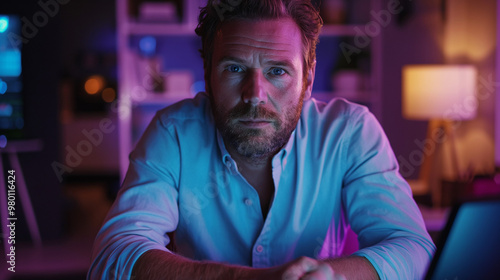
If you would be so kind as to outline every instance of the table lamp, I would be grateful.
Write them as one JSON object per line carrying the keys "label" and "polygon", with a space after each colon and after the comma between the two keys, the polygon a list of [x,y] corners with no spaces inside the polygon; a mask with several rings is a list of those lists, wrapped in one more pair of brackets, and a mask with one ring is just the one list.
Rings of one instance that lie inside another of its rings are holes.
{"label": "table lamp", "polygon": [[421,166],[418,180],[409,180],[414,195],[430,194],[433,206],[440,206],[442,199],[439,162],[440,158],[437,156],[444,141],[449,141],[451,149],[451,162],[456,175],[461,174],[458,165],[456,149],[454,145],[454,131],[456,121],[470,120],[476,116],[477,106],[476,95],[476,83],[477,73],[475,67],[468,65],[407,65],[403,67],[402,74],[403,85],[402,108],[403,117],[412,120],[425,120],[429,121],[427,136],[425,142],[428,146],[423,151]]}

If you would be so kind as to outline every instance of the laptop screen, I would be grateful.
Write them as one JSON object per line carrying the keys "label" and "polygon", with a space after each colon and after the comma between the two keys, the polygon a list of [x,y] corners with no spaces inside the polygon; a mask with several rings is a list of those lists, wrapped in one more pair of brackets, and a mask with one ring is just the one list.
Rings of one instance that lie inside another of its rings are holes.
{"label": "laptop screen", "polygon": [[490,200],[474,201],[465,202],[455,207],[451,213],[440,244],[432,261],[426,279],[499,279],[500,271],[500,199]]}

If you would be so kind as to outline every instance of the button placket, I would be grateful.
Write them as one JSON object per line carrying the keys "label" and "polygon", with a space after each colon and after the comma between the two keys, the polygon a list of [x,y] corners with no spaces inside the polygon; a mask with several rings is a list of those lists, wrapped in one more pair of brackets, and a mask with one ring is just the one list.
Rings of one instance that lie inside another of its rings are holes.
{"label": "button placket", "polygon": [[265,248],[261,245],[257,245],[259,246],[256,246],[256,252],[258,253],[262,253],[264,249]]}
{"label": "button placket", "polygon": [[235,162],[229,157],[227,157],[224,163],[227,168],[231,173],[232,174],[236,174],[237,172],[237,167],[236,162]]}
{"label": "button placket", "polygon": [[253,202],[250,198],[245,198],[244,201],[245,205],[250,206],[254,203]]}

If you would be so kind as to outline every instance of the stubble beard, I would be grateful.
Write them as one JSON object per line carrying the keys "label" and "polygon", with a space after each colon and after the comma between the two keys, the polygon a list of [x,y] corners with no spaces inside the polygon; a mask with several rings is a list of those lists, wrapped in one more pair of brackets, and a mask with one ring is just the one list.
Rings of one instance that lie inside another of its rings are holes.
{"label": "stubble beard", "polygon": [[[280,118],[278,114],[260,105],[256,106],[246,103],[240,103],[232,109],[226,112],[226,110],[214,102],[212,93],[210,94],[212,107],[216,125],[223,138],[226,145],[230,145],[237,153],[251,161],[259,161],[266,160],[275,155],[288,141],[300,118],[302,107],[304,100],[305,92],[303,89],[297,104],[289,107],[285,114],[284,118]],[[272,123],[265,129],[244,127],[239,123],[238,119],[253,119],[268,119]]]}

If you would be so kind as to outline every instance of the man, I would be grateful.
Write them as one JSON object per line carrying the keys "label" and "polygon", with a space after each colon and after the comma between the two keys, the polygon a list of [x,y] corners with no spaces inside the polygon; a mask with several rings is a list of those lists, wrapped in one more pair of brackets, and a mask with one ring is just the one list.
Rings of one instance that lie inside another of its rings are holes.
{"label": "man", "polygon": [[[226,3],[211,0],[201,12],[197,33],[201,36],[207,94],[200,93],[193,99],[183,101],[158,112],[130,157],[130,166],[122,188],[96,240],[93,262],[88,279],[336,279],[341,276],[351,279],[420,279],[435,248],[424,227],[422,218],[407,184],[398,173],[398,165],[382,129],[366,108],[338,99],[325,104],[310,98],[315,72],[315,48],[322,23],[321,19],[309,0],[250,0]],[[357,234],[361,249],[349,257],[340,257],[341,250],[349,224]]]}

